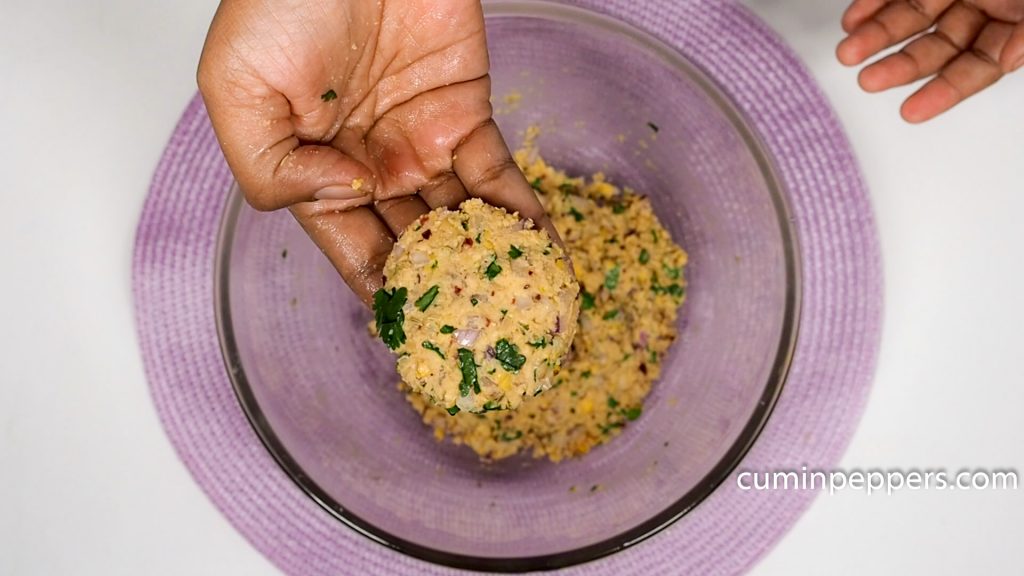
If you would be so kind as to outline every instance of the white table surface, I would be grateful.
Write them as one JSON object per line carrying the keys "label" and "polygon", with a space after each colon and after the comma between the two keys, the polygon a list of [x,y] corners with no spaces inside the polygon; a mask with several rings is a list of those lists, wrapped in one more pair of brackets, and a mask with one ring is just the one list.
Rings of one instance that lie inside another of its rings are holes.
{"label": "white table surface", "polygon": [[[131,313],[130,262],[134,230],[151,174],[178,116],[195,89],[194,71],[214,1],[142,2],[134,0],[15,2],[0,2],[0,178],[6,221],[0,232],[0,486],[0,574],[272,574],[277,571],[215,511],[175,455],[158,422],[142,372]],[[862,468],[1024,467],[1024,257],[1024,73],[1009,79],[942,119],[918,128],[901,123],[896,110],[905,90],[873,97],[856,90],[855,73],[836,64],[833,57],[842,2],[835,0],[749,0],[749,4],[787,38],[824,87],[847,128],[872,191],[885,258],[886,312],[880,363],[868,410],[842,465]],[[788,536],[755,569],[759,574],[851,574],[918,573],[1021,573],[1024,567],[1024,490],[979,492],[905,491],[889,497],[850,491],[819,498]]]}

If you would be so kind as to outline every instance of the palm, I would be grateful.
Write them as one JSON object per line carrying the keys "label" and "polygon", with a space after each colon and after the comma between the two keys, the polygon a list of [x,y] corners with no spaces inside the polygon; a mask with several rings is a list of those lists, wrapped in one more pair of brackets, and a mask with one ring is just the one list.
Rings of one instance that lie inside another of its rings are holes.
{"label": "palm", "polygon": [[[481,5],[473,0],[434,2],[428,0],[374,1],[331,0],[323,2],[267,2],[255,5],[224,2],[213,24],[200,69],[200,84],[227,158],[250,202],[263,210],[288,206],[356,291],[365,299],[380,285],[381,267],[395,237],[415,218],[438,205],[455,206],[470,194],[517,211],[550,227],[528,185],[516,169],[491,117],[488,63]],[[231,82],[204,78],[203,67],[233,71]]]}

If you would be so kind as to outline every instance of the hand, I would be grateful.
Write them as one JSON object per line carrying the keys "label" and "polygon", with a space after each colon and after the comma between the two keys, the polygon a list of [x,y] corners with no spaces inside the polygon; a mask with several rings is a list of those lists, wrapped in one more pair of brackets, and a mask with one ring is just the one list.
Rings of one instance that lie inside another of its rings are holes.
{"label": "hand", "polygon": [[935,76],[905,101],[900,112],[904,119],[913,123],[929,120],[996,82],[1004,75],[1024,66],[1024,0],[854,0],[843,16],[842,25],[848,35],[837,47],[837,57],[844,65],[858,65],[879,52],[922,32],[928,31],[907,44],[899,51],[865,67],[859,75],[859,84],[867,92],[877,92]]}
{"label": "hand", "polygon": [[470,195],[517,212],[558,236],[527,182],[517,168],[491,116],[489,68],[481,4],[475,0],[306,0],[223,0],[211,25],[198,70],[198,83],[226,159],[250,204],[261,211],[287,207],[356,293],[367,303],[382,283],[382,268],[395,239],[411,221],[437,206],[455,207]]}

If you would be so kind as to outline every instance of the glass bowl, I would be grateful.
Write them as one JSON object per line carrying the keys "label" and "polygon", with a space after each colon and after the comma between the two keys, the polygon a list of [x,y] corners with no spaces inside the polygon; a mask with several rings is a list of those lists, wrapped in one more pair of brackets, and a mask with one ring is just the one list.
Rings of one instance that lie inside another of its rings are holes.
{"label": "glass bowl", "polygon": [[647,195],[671,235],[689,252],[688,295],[678,320],[680,334],[644,407],[643,415],[617,438],[583,457],[554,464],[527,456],[485,464],[468,448],[438,441],[401,396],[391,354],[366,332],[371,316],[287,213],[255,213],[235,193],[223,218],[217,267],[217,314],[224,357],[242,407],[270,452],[302,490],[340,521],[381,544],[434,563],[481,570],[522,571],[578,564],[631,546],[684,516],[728,477],[760,432],[785,381],[798,326],[799,296],[797,251],[784,196],[763,145],[711,80],[663,43],[625,24],[587,11],[551,3],[511,2],[486,5],[497,121],[515,148],[528,126],[540,126],[539,147],[547,161],[578,175],[603,170],[611,180]]}

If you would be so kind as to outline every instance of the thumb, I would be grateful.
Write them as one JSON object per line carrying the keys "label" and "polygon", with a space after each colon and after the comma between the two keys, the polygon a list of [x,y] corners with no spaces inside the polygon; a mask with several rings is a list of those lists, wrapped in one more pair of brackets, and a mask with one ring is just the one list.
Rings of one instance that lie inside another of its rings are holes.
{"label": "thumb", "polygon": [[1015,27],[1010,38],[1005,45],[1000,57],[1000,63],[1001,67],[1005,73],[1012,72],[1024,66],[1024,22],[1020,22]]}
{"label": "thumb", "polygon": [[226,160],[249,203],[258,210],[275,210],[298,203],[319,200],[330,201],[338,210],[371,202],[375,183],[373,174],[365,165],[329,145],[302,144],[296,135],[289,102],[285,96],[264,85],[241,90],[237,83],[230,85],[213,75],[204,75],[201,66],[199,77],[200,91]]}

